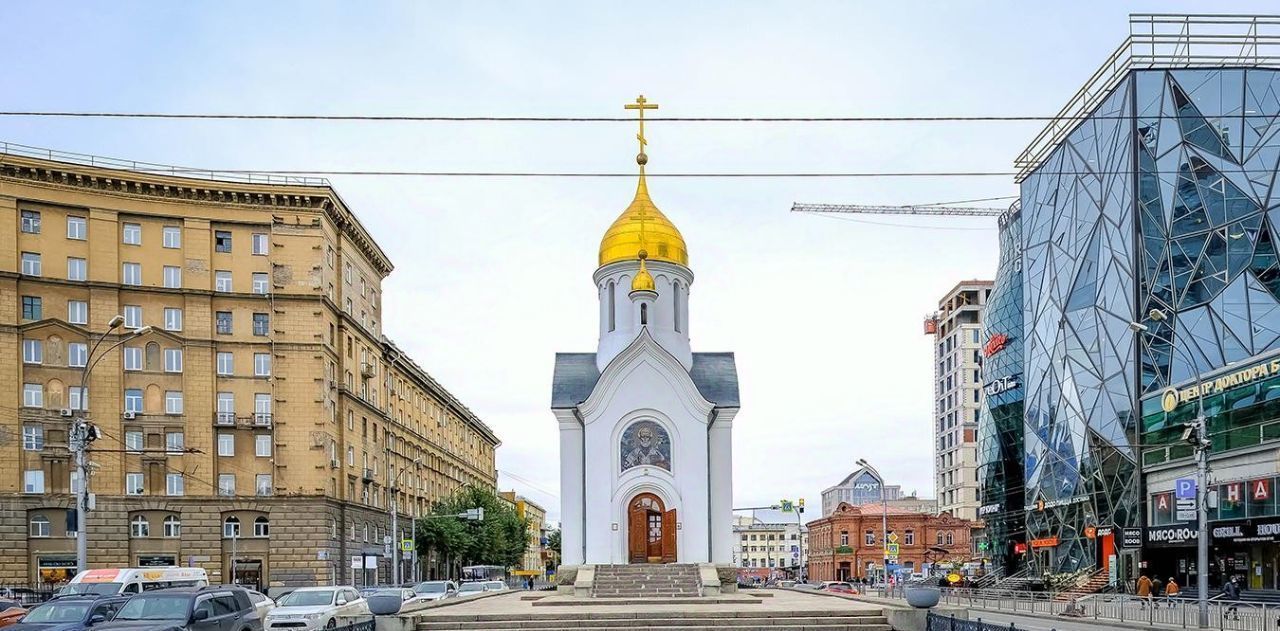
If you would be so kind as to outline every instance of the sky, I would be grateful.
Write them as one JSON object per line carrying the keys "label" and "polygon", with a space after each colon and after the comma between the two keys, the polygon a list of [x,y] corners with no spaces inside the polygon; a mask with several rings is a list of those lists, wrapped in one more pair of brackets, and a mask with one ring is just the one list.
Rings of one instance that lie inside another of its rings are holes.
{"label": "sky", "polygon": [[[1129,12],[1268,12],[1273,2],[762,2],[652,2],[222,2],[18,3],[0,12],[5,68],[0,75],[0,109],[281,114],[393,114],[471,116],[626,116],[622,106],[642,93],[666,116],[1047,116],[1056,113],[1127,35]],[[696,278],[690,297],[690,331],[695,351],[735,351],[743,405],[734,425],[734,506],[762,506],[803,496],[817,517],[821,490],[840,481],[865,457],[905,491],[932,497],[932,347],[921,321],[958,280],[993,277],[998,253],[994,219],[814,216],[789,213],[792,202],[915,204],[1017,195],[1011,176],[942,178],[740,179],[650,178],[652,199],[683,232]],[[633,178],[484,179],[335,176],[329,179],[397,267],[384,284],[383,330],[498,433],[499,485],[525,494],[558,518],[558,441],[549,403],[554,352],[596,350],[597,309],[592,279],[600,236],[632,199]],[[636,129],[629,123],[423,123],[203,121],[0,117],[0,141],[157,163],[216,169],[518,171],[633,171]],[[1043,122],[651,123],[647,128],[650,173],[701,171],[1006,171]]]}

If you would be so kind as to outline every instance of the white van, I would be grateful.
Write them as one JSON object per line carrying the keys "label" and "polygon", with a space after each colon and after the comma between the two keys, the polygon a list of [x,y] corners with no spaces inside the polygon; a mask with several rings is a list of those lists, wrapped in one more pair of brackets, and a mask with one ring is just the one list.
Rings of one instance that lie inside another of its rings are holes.
{"label": "white van", "polygon": [[57,593],[59,597],[73,594],[130,595],[153,590],[175,587],[196,587],[209,585],[207,573],[203,568],[177,567],[164,567],[95,569],[85,571],[78,574]]}

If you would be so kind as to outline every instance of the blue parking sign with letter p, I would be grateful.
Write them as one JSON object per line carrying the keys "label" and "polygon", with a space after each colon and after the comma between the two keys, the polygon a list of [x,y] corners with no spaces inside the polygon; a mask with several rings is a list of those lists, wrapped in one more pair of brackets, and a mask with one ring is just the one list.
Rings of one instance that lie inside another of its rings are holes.
{"label": "blue parking sign with letter p", "polygon": [[1175,499],[1195,499],[1197,487],[1195,478],[1183,478],[1175,480]]}

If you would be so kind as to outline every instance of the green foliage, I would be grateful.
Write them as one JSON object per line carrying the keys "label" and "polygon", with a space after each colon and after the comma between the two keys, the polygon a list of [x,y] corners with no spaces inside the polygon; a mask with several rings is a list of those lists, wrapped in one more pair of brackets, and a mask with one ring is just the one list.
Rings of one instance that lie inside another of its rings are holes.
{"label": "green foliage", "polygon": [[558,555],[561,554],[561,533],[560,529],[557,529],[548,533],[547,540],[547,548]]}
{"label": "green foliage", "polygon": [[[492,490],[471,486],[459,490],[453,496],[437,502],[433,505],[430,517],[419,520],[415,538],[420,550],[434,550],[447,559],[460,565],[494,565],[508,567],[519,566],[528,544],[528,518],[518,518],[513,507],[500,500]],[[473,508],[484,508],[484,521],[469,521],[455,516]]]}

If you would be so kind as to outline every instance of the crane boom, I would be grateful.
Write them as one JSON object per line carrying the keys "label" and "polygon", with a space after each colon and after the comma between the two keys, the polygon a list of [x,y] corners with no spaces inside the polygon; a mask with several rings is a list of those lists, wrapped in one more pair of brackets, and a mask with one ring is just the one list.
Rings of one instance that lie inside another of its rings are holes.
{"label": "crane boom", "polygon": [[971,217],[997,217],[1006,212],[1008,208],[929,205],[903,205],[899,206],[891,205],[820,204],[805,203],[793,203],[792,212],[850,214],[916,215],[937,215]]}

